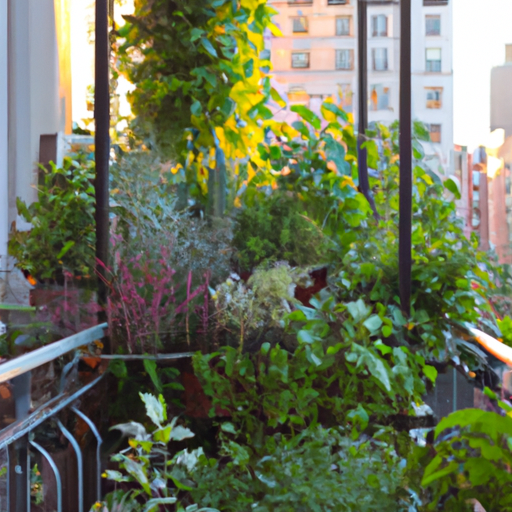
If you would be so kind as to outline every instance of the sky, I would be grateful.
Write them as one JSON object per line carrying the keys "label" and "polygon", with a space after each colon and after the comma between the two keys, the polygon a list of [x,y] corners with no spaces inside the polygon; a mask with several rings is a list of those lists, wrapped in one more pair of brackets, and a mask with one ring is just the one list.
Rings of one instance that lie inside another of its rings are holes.
{"label": "sky", "polygon": [[453,30],[454,40],[453,44],[454,60],[453,68],[454,76],[454,143],[461,145],[467,145],[470,150],[485,143],[489,133],[490,117],[490,75],[492,67],[503,64],[505,60],[505,43],[512,43],[512,0],[453,0]]}
{"label": "sky", "polygon": [[[467,145],[470,150],[485,143],[489,133],[490,99],[490,73],[493,66],[503,64],[505,57],[505,43],[512,43],[512,0],[451,0],[453,4],[454,18],[453,28],[454,76],[454,144]],[[87,32],[94,12],[92,0],[72,0],[72,10],[73,53],[72,57],[73,75],[73,120],[78,121],[86,117],[92,117],[92,113],[87,111],[85,105],[86,88],[93,80],[93,47],[87,44]],[[124,0],[124,7],[115,9],[119,20],[122,12],[129,13],[133,8],[133,0]],[[122,82],[121,86],[125,91],[128,85]]]}

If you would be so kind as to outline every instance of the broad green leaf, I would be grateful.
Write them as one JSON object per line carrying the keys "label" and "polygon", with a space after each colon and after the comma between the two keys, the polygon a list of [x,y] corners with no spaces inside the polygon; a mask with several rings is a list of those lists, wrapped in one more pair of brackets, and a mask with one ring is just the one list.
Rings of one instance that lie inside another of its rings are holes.
{"label": "broad green leaf", "polygon": [[68,241],[63,247],[57,256],[57,259],[61,259],[75,244],[75,241]]}
{"label": "broad green leaf", "polygon": [[234,434],[236,435],[237,433],[233,424],[229,422],[223,422],[221,425],[221,430],[228,433]]}
{"label": "broad green leaf", "polygon": [[151,499],[146,503],[144,507],[143,512],[156,512],[160,509],[160,505],[166,505],[166,504],[170,505],[176,503],[177,498],[171,497],[166,498],[155,498]]}
{"label": "broad green leaf", "polygon": [[369,314],[371,310],[366,305],[362,299],[359,299],[355,302],[351,302],[346,305],[349,312],[356,323],[366,318]]}
{"label": "broad green leaf", "polygon": [[217,52],[210,41],[206,38],[202,37],[200,41],[202,45],[209,54],[217,58],[218,56]]}
{"label": "broad green leaf", "polygon": [[167,413],[165,409],[165,402],[162,402],[163,398],[160,400],[155,396],[151,394],[147,393],[139,393],[139,395],[145,404],[146,408],[146,412],[149,417],[156,426],[161,427],[163,422],[167,420]]}
{"label": "broad green leaf", "polygon": [[425,487],[433,482],[451,474],[458,470],[459,466],[458,462],[452,461],[446,467],[434,472],[429,472],[429,468],[432,463],[426,468],[424,476],[422,480],[421,485]]}
{"label": "broad green leaf", "polygon": [[320,118],[309,109],[302,105],[292,105],[290,110],[296,113],[303,119],[311,124],[315,129],[319,130],[321,127],[321,122]]}
{"label": "broad green leaf", "polygon": [[300,330],[297,335],[297,338],[300,343],[308,344],[312,344],[315,340],[316,342],[316,337],[312,335],[310,331],[304,330]]}
{"label": "broad green leaf", "polygon": [[128,476],[124,475],[120,472],[115,470],[110,470],[106,469],[102,476],[105,478],[118,482],[127,482],[131,480]]}
{"label": "broad green leaf", "polygon": [[285,107],[286,106],[286,102],[280,95],[275,88],[272,87],[270,91],[271,98],[281,107]]}
{"label": "broad green leaf", "polygon": [[453,179],[449,178],[448,179],[444,181],[444,184],[445,188],[453,194],[458,201],[461,197],[460,191],[458,186]]}
{"label": "broad green leaf", "polygon": [[140,484],[146,493],[150,496],[152,495],[151,489],[149,483],[146,472],[146,470],[143,465],[127,457],[123,457],[123,461],[122,463],[127,472]]}
{"label": "broad green leaf", "polygon": [[331,102],[323,102],[321,108],[323,114],[324,109],[325,110],[326,110],[333,113],[344,121],[348,121],[348,117],[346,113],[342,110],[335,104]]}
{"label": "broad green leaf", "polygon": [[143,359],[143,365],[158,393],[161,393],[163,389],[162,384],[158,376],[157,371],[157,363],[153,360],[147,359]]}
{"label": "broad green leaf", "polygon": [[190,438],[194,437],[195,434],[189,429],[179,425],[175,427],[174,427],[171,432],[170,437],[171,440],[180,441]]}
{"label": "broad green leaf", "polygon": [[363,325],[373,334],[378,331],[381,327],[383,322],[382,322],[381,318],[377,315],[373,315],[364,321]]}
{"label": "broad green leaf", "polygon": [[371,375],[389,392],[391,391],[391,385],[389,377],[389,372],[384,361],[379,357],[368,349],[353,342],[352,347],[353,352],[359,355],[357,365],[358,367],[362,365],[366,366]]}
{"label": "broad green leaf", "polygon": [[426,377],[432,382],[435,383],[437,378],[438,373],[435,367],[427,365],[426,364],[423,368],[423,372]]}

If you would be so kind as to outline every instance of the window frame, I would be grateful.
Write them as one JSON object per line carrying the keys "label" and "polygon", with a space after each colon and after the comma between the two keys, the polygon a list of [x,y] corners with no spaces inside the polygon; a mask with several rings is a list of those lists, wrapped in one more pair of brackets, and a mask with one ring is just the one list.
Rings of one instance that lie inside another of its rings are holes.
{"label": "window frame", "polygon": [[[375,15],[372,15],[371,20],[372,37],[389,37],[389,29],[388,16],[384,14],[379,14]],[[380,33],[379,28],[378,20],[384,18],[385,22],[385,28],[384,33]]]}
{"label": "window frame", "polygon": [[[294,69],[309,69],[310,67],[310,62],[311,60],[309,51],[292,51],[291,54],[291,68]],[[307,62],[305,66],[295,66],[294,63],[294,56],[296,55],[305,55],[307,58]]]}
{"label": "window frame", "polygon": [[[391,98],[390,87],[380,83],[376,84],[370,84],[370,94],[369,99],[370,101],[369,110],[373,112],[381,111],[390,109],[390,100]],[[381,107],[379,100],[379,96],[375,89],[379,87],[383,89],[382,93],[386,96],[387,100],[386,101],[386,105]],[[373,97],[374,91],[377,96],[377,101],[375,102]]]}
{"label": "window frame", "polygon": [[[335,58],[335,68],[336,70],[345,71],[349,71],[354,69],[354,50],[352,49],[348,49],[344,48],[346,49],[336,49]],[[340,52],[348,52],[349,60],[349,67],[340,67],[339,64],[340,60],[338,56],[342,53]]]}
{"label": "window frame", "polygon": [[[442,125],[439,123],[429,123],[428,126],[430,138],[432,143],[441,144],[442,142]],[[433,132],[434,133],[439,135],[435,137],[436,141],[432,136]],[[435,126],[437,130],[433,131],[433,129]]]}
{"label": "window frame", "polygon": [[[425,87],[426,97],[426,109],[442,109],[443,99],[444,87]],[[430,92],[438,93],[440,99],[429,99],[428,96]]]}
{"label": "window frame", "polygon": [[[292,33],[295,34],[308,34],[309,32],[309,25],[308,18],[305,16],[293,16],[292,18],[291,16],[292,26]],[[296,22],[301,22],[301,21],[305,22],[301,25],[303,28],[303,30],[297,30],[296,27]]]}
{"label": "window frame", "polygon": [[[442,73],[442,48],[425,48],[425,69],[427,73]],[[428,59],[428,53],[433,50],[439,50],[439,60]],[[438,65],[433,66],[433,63],[438,63]]]}
{"label": "window frame", "polygon": [[[379,72],[384,72],[389,71],[389,61],[388,48],[386,47],[380,47],[378,48],[372,48],[372,71]],[[376,63],[377,65],[377,62],[376,55],[378,51],[383,51],[385,56],[384,61],[386,66],[381,69],[377,68]]]}
{"label": "window frame", "polygon": [[[335,17],[335,32],[336,36],[343,37],[348,37],[352,36],[352,16],[348,15],[344,15],[340,16]],[[338,21],[342,21],[340,20],[347,20],[348,22],[348,32],[346,33],[340,33],[338,30]]]}
{"label": "window frame", "polygon": [[[426,37],[436,37],[441,36],[442,29],[441,22],[441,15],[433,14],[429,14],[425,16],[425,33]],[[436,33],[429,32],[428,27],[428,21],[431,20],[429,21],[438,20],[439,24],[439,31]]]}

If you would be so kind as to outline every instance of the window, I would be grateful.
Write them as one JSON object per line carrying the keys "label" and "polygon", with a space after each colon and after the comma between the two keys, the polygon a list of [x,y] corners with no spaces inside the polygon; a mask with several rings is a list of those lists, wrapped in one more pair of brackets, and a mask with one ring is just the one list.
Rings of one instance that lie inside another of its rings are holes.
{"label": "window", "polygon": [[443,88],[437,87],[427,87],[426,90],[426,107],[429,109],[438,109],[442,108],[442,98]]}
{"label": "window", "polygon": [[441,141],[441,125],[439,124],[430,124],[429,127],[430,137],[432,142],[435,143],[440,143]]}
{"label": "window", "polygon": [[353,50],[345,49],[343,50],[336,50],[336,69],[343,70],[349,70],[353,69]]}
{"label": "window", "polygon": [[288,93],[288,99],[291,104],[300,104],[304,105],[309,106],[310,97],[303,86],[290,86]]}
{"label": "window", "polygon": [[328,5],[345,5],[350,2],[348,1],[350,0],[328,0]]}
{"label": "window", "polygon": [[350,36],[351,34],[351,17],[349,16],[342,16],[336,18],[336,35],[339,36]]}
{"label": "window", "polygon": [[390,88],[385,86],[381,84],[371,85],[370,102],[370,110],[372,111],[385,110],[389,109],[390,95]]}
{"label": "window", "polygon": [[288,0],[288,3],[291,4],[310,4],[314,1],[312,0]]}
{"label": "window", "polygon": [[292,29],[293,33],[307,33],[308,31],[308,27],[307,18],[305,17],[295,17],[293,18],[292,19]]}
{"label": "window", "polygon": [[426,36],[437,36],[441,35],[441,16],[437,15],[426,15]]}
{"label": "window", "polygon": [[388,55],[387,48],[376,48],[372,50],[372,69],[375,71],[384,71],[388,70]]}
{"label": "window", "polygon": [[423,5],[426,6],[444,6],[448,5],[449,1],[447,0],[423,0]]}
{"label": "window", "polygon": [[292,68],[309,68],[310,63],[309,62],[309,53],[305,52],[293,52],[292,55]]}
{"label": "window", "polygon": [[352,88],[350,84],[338,84],[338,92],[339,102],[343,109],[347,112],[353,112],[353,97]]}
{"label": "window", "polygon": [[441,72],[441,49],[435,48],[428,48],[426,51],[426,72]]}
{"label": "window", "polygon": [[372,37],[388,37],[388,20],[387,16],[383,15],[379,15],[375,16],[372,16]]}

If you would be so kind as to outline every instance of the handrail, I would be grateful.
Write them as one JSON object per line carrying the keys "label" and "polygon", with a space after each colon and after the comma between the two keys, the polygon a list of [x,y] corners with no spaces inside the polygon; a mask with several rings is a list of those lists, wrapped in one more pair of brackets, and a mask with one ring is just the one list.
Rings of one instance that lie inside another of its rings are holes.
{"label": "handrail", "polygon": [[469,330],[479,344],[483,347],[494,356],[501,361],[511,367],[512,367],[512,348],[480,330],[473,328],[469,328]]}
{"label": "handrail", "polygon": [[0,383],[5,382],[15,377],[27,372],[51,361],[65,354],[82,346],[87,345],[105,336],[105,331],[108,325],[107,323],[103,323],[61,340],[40,348],[11,360],[0,365]]}

